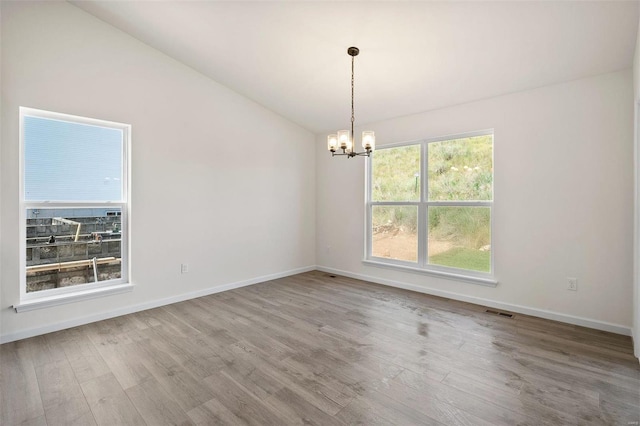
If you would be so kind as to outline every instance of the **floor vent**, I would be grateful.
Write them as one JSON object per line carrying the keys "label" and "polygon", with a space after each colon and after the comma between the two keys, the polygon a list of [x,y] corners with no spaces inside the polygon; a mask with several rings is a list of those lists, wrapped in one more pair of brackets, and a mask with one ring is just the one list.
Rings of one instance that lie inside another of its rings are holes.
{"label": "floor vent", "polygon": [[508,313],[504,312],[497,311],[489,309],[488,309],[484,312],[508,318],[512,318],[514,317],[513,314]]}

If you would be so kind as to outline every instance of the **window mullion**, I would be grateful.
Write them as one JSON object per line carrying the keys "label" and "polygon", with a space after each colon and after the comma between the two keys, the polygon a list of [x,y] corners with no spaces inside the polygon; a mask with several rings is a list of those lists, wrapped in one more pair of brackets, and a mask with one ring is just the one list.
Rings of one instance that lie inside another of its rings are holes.
{"label": "window mullion", "polygon": [[492,201],[429,201],[425,203],[429,206],[440,206],[447,207],[445,206],[475,207],[491,207],[493,203]]}
{"label": "window mullion", "polygon": [[366,259],[372,257],[372,240],[373,238],[372,231],[372,170],[373,166],[371,157],[368,157],[365,163],[365,172],[366,176],[365,181],[365,207],[366,205],[365,214],[365,228],[364,233],[365,237],[364,258]]}
{"label": "window mullion", "polygon": [[114,207],[114,208],[127,206],[127,202],[103,202],[99,201],[93,202],[44,202],[22,201],[22,208],[82,208],[101,207],[99,208],[108,207]]}
{"label": "window mullion", "polygon": [[404,206],[406,205],[417,206],[421,204],[421,202],[417,201],[376,201],[368,203],[374,206]]}
{"label": "window mullion", "polygon": [[421,144],[421,159],[420,164],[421,184],[419,213],[419,229],[418,240],[419,244],[418,257],[418,262],[421,267],[425,267],[427,264],[428,250],[428,222],[427,217],[428,185],[428,145],[424,140]]}

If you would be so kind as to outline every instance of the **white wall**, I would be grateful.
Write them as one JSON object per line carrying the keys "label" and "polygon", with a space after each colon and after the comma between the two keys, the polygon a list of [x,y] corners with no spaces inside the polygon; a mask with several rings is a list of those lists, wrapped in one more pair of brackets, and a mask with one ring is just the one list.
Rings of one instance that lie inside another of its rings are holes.
{"label": "white wall", "polygon": [[[2,252],[0,332],[4,341],[63,326],[120,313],[236,283],[249,282],[311,268],[315,263],[315,185],[314,136],[309,132],[186,67],[69,4],[65,3],[2,2],[2,77],[1,218]],[[18,111],[19,105],[132,124],[132,160],[131,279],[135,287],[134,292],[17,314],[9,306],[19,301],[18,174]],[[189,263],[190,272],[181,276],[179,263]]]}
{"label": "white wall", "polygon": [[[364,234],[364,160],[360,158],[350,160],[331,158],[326,149],[326,135],[317,135],[317,264],[326,270],[423,291],[629,334],[632,322],[633,240],[633,135],[632,72],[627,70],[406,117],[366,125],[366,129],[375,130],[378,145],[494,128],[495,190],[493,248],[495,252],[495,274],[500,284],[495,288],[369,266],[362,263]],[[566,277],[578,277],[578,292],[566,291]]]}
{"label": "white wall", "polygon": [[640,116],[640,20],[639,19],[639,28],[637,36],[635,50],[633,66],[633,90],[634,112],[634,180],[635,184],[634,193],[634,274],[633,315],[633,332],[635,355],[640,359],[640,174],[639,170],[640,164],[640,130],[639,128]]}
{"label": "white wall", "polygon": [[[3,306],[2,301],[2,293],[1,289],[2,283],[2,268],[4,256],[2,252],[2,248],[1,241],[2,231],[0,226],[0,310],[1,311]],[[2,39],[1,30],[0,33],[0,89],[2,86],[2,56],[1,51]],[[2,190],[2,186],[0,183],[0,224],[1,226],[2,220],[2,207],[3,203]],[[0,142],[2,139],[3,120],[0,119]],[[0,117],[2,117],[2,109],[3,101],[2,96],[0,96]],[[2,170],[1,164],[2,154],[2,149],[0,149],[0,171]],[[2,21],[2,9],[0,6],[0,25]],[[2,324],[0,318],[0,329]],[[1,172],[0,175],[0,182],[1,184],[1,176]],[[0,316],[1,319],[1,313]],[[1,336],[1,330],[0,333]]]}

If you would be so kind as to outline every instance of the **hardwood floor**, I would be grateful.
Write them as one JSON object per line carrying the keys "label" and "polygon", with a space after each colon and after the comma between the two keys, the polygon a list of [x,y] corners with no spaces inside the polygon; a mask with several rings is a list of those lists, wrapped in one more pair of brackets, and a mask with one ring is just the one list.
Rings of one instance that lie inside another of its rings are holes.
{"label": "hardwood floor", "polygon": [[513,425],[637,425],[640,420],[640,364],[633,356],[630,338],[517,314],[511,319],[487,313],[483,307],[316,272],[311,272],[12,343],[0,346],[1,425],[82,425],[241,424],[274,425],[307,424],[330,425],[356,424]]}

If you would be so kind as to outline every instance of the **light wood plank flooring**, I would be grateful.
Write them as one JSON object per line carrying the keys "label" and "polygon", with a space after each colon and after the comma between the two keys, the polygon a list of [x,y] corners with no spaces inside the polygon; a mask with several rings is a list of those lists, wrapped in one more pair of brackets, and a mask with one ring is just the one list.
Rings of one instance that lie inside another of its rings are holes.
{"label": "light wood plank flooring", "polygon": [[511,319],[486,313],[483,307],[316,272],[311,272],[12,343],[0,346],[1,425],[98,425],[225,424],[284,425],[296,424],[437,425],[637,425],[640,420],[640,364],[632,355],[630,338],[521,315]]}

